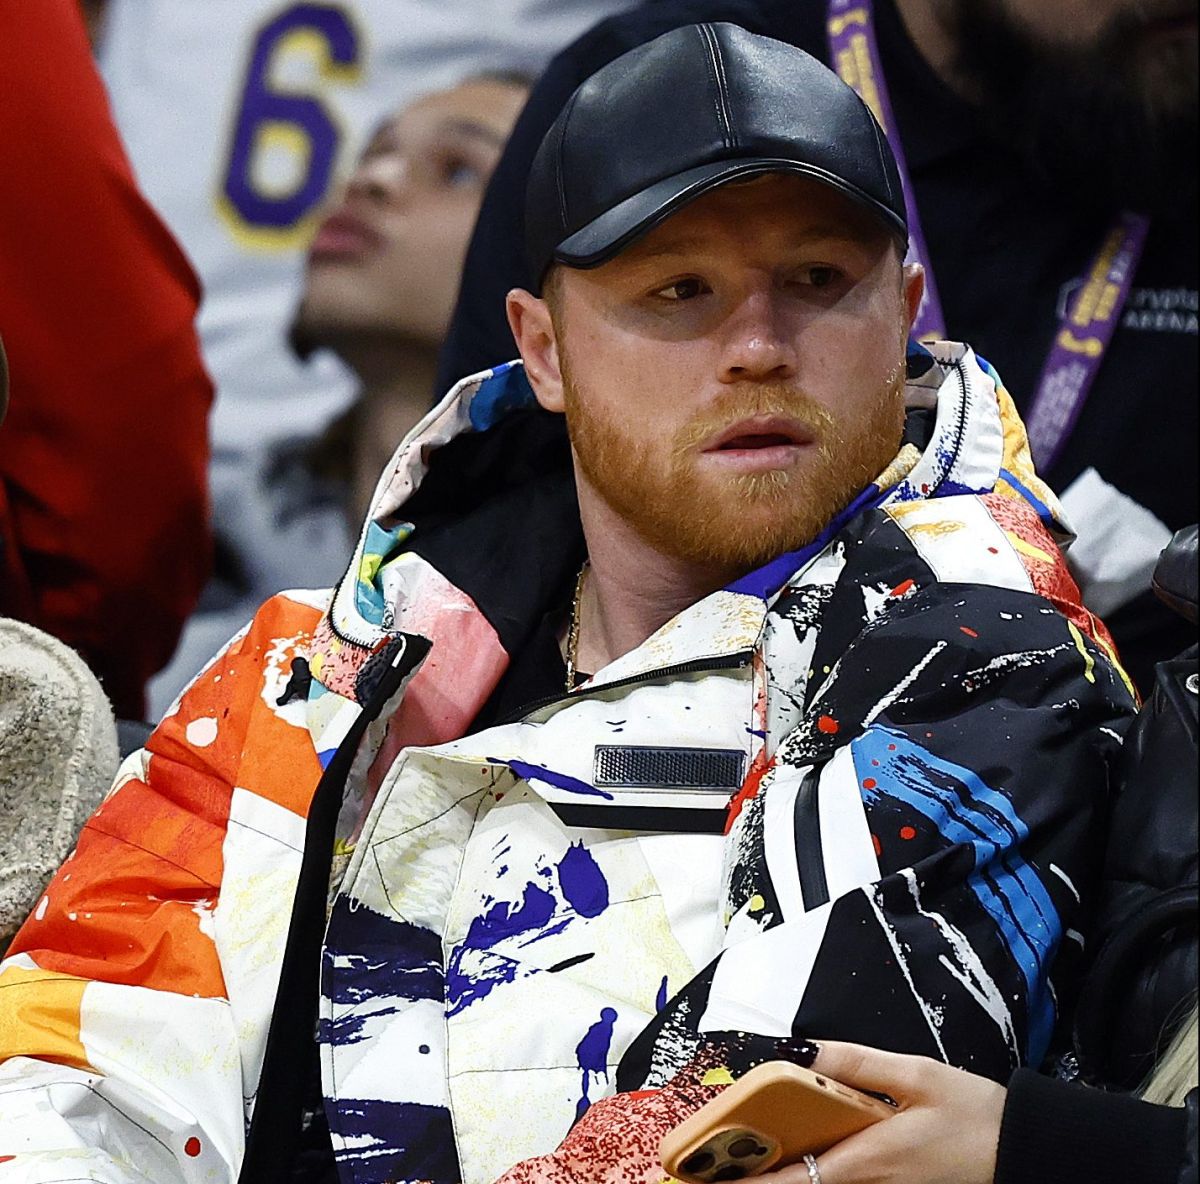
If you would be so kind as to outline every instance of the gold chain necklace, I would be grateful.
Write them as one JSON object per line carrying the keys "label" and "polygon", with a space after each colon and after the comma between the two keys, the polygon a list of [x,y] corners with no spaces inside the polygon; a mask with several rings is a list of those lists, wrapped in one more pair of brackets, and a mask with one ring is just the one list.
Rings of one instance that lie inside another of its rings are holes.
{"label": "gold chain necklace", "polygon": [[570,621],[566,644],[565,660],[566,668],[566,691],[571,692],[575,686],[577,653],[579,640],[582,594],[590,565],[586,559],[581,567],[576,580]]}

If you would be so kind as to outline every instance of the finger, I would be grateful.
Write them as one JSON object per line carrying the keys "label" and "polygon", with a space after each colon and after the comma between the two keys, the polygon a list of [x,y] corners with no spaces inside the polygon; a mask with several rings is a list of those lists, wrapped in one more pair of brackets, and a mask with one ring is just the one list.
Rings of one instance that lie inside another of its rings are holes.
{"label": "finger", "polygon": [[[774,1172],[766,1173],[754,1177],[755,1184],[810,1184],[812,1177],[805,1163],[801,1163],[787,1166]],[[821,1174],[820,1179],[822,1184],[833,1184]],[[820,1161],[818,1161],[818,1172],[821,1172]]]}
{"label": "finger", "polygon": [[885,1093],[902,1105],[910,1103],[921,1095],[931,1076],[944,1066],[927,1058],[887,1052],[861,1045],[832,1041],[817,1041],[818,1054],[812,1066],[813,1070],[827,1075],[837,1081],[858,1089]]}

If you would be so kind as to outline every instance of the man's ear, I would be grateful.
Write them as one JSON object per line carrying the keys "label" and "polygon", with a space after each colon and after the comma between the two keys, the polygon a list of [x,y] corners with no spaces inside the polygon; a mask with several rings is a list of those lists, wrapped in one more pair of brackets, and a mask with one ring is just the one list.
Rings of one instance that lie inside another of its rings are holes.
{"label": "man's ear", "polygon": [[526,374],[539,404],[548,411],[562,412],[564,408],[563,385],[555,328],[547,303],[523,289],[515,288],[506,295],[506,309],[509,325],[524,363]]}
{"label": "man's ear", "polygon": [[925,288],[925,272],[923,266],[918,263],[904,264],[902,271],[902,285],[907,317],[906,336],[910,335],[919,311]]}

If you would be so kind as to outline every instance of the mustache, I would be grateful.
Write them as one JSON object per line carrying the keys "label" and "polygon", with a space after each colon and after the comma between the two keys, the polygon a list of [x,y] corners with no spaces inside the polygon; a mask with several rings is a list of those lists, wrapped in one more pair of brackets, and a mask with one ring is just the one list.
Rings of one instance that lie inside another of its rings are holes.
{"label": "mustache", "polygon": [[689,452],[732,423],[757,415],[777,415],[793,419],[809,430],[819,445],[825,443],[836,427],[836,420],[826,409],[801,389],[782,383],[762,383],[742,388],[735,387],[723,392],[685,424],[676,435],[674,450],[677,455]]}

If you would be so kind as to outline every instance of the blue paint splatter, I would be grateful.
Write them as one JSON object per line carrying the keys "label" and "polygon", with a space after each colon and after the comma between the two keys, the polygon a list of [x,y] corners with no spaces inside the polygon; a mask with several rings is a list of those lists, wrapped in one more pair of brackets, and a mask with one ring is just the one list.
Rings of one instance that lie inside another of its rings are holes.
{"label": "blue paint splatter", "polygon": [[[388,999],[401,1003],[417,1000],[441,1000],[444,995],[440,938],[432,930],[385,916],[360,903],[353,907],[344,899],[338,901],[331,917],[323,959],[322,984],[324,995],[331,1000],[334,1019],[320,1021],[319,1040],[334,1045],[352,1044],[369,1036],[368,1026],[377,1027],[381,1017],[401,1010],[399,1006],[387,1010],[379,1005]],[[373,1004],[368,1011],[355,1010],[364,1003]]]}
{"label": "blue paint splatter", "polygon": [[660,1012],[665,1008],[668,998],[668,976],[664,975],[661,982],[656,998],[656,1012]]}
{"label": "blue paint splatter", "polygon": [[404,1102],[338,1098],[329,1105],[332,1129],[339,1138],[335,1140],[335,1154],[341,1173],[361,1184],[387,1184],[399,1180],[419,1180],[437,1184],[455,1184],[462,1179],[449,1111],[443,1107]]}
{"label": "blue paint splatter", "polygon": [[[454,1016],[471,1004],[487,996],[496,986],[514,981],[518,968],[516,959],[494,953],[494,946],[507,939],[543,930],[552,919],[556,905],[554,897],[535,883],[526,884],[520,903],[494,902],[483,915],[473,920],[463,941],[453,950],[447,966],[446,977],[448,1017]],[[462,965],[467,957],[480,964],[472,974],[465,972]]]}
{"label": "blue paint splatter", "polygon": [[571,845],[558,865],[558,875],[564,898],[582,917],[593,918],[601,914],[609,905],[608,885],[602,872],[591,853],[580,842]]}
{"label": "blue paint splatter", "polygon": [[475,918],[472,922],[465,942],[477,949],[490,949],[507,938],[543,928],[552,919],[555,908],[555,901],[552,895],[535,884],[531,883],[526,885],[520,904],[514,906],[504,902],[495,902],[482,917]]}
{"label": "blue paint splatter", "polygon": [[1030,1028],[1027,1039],[1027,1060],[1039,1064],[1048,1047],[1055,1020],[1055,1007],[1048,988],[1047,971],[1062,937],[1062,922],[1042,881],[1019,850],[1029,833],[1026,823],[1017,815],[1010,797],[986,784],[974,771],[934,755],[897,730],[872,726],[851,744],[856,769],[861,773],[869,768],[874,785],[859,792],[868,808],[884,797],[893,797],[911,806],[932,822],[946,841],[971,848],[976,865],[965,884],[993,921],[1025,979]]}
{"label": "blue paint splatter", "polygon": [[486,911],[472,921],[463,940],[450,954],[446,971],[447,1016],[453,1016],[487,996],[498,986],[514,982],[519,974],[539,973],[536,968],[523,967],[520,959],[497,949],[500,944],[511,939],[518,950],[560,934],[580,917],[590,919],[600,915],[609,905],[608,884],[593,856],[580,843],[571,845],[557,865],[537,868],[537,879],[526,884],[521,899],[515,903],[486,901]]}
{"label": "blue paint splatter", "polygon": [[517,760],[505,760],[489,757],[488,762],[507,766],[520,778],[530,781],[537,780],[549,785],[574,793],[590,796],[596,796],[612,801],[613,795],[570,776],[536,765]]}
{"label": "blue paint splatter", "polygon": [[582,1073],[581,1095],[576,1108],[577,1119],[585,1113],[591,1104],[589,1096],[590,1077],[607,1079],[607,1065],[617,1014],[613,1007],[605,1007],[601,1011],[599,1020],[591,1025],[576,1048],[577,1062]]}

